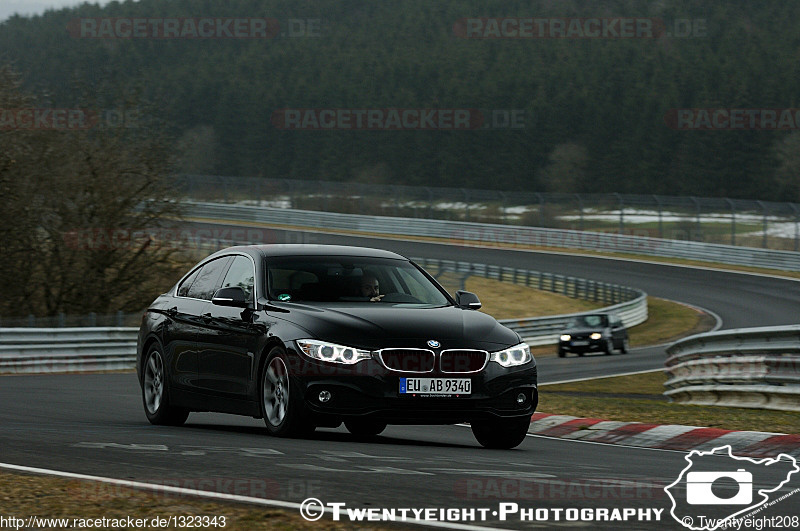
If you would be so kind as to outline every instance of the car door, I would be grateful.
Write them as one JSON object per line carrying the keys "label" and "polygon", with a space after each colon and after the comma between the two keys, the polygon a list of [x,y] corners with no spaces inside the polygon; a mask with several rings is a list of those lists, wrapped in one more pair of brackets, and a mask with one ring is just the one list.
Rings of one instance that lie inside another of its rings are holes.
{"label": "car door", "polygon": [[[221,396],[244,399],[248,396],[255,371],[253,365],[256,351],[263,332],[263,325],[253,323],[253,311],[248,309],[220,306],[211,303],[205,308],[203,329],[199,337],[199,384],[205,389]],[[248,300],[252,304],[255,300],[255,267],[252,259],[245,255],[235,255],[218,289],[230,287],[239,287],[243,289]]]}
{"label": "car door", "polygon": [[166,319],[161,330],[166,361],[169,366],[168,374],[170,375],[171,384],[174,389],[195,387],[198,373],[197,335],[201,326],[200,317],[206,301],[199,301],[188,297],[189,290],[203,267],[199,266],[181,281],[175,292],[160,311],[164,313]]}
{"label": "car door", "polygon": [[615,315],[610,315],[610,323],[612,334],[613,339],[615,346],[621,346],[625,337],[626,331],[619,317]]}
{"label": "car door", "polygon": [[169,319],[165,328],[166,347],[170,355],[171,380],[176,387],[198,389],[199,360],[198,338],[206,324],[203,314],[210,303],[210,298],[221,279],[222,274],[228,264],[229,258],[210,260],[198,267],[180,283],[173,297],[174,305],[168,306],[165,312]]}

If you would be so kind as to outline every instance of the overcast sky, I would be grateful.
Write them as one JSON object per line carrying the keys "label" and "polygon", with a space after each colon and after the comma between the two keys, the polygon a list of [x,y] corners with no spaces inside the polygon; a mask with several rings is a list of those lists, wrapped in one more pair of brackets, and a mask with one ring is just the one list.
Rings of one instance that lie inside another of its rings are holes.
{"label": "overcast sky", "polygon": [[[13,14],[18,13],[22,15],[41,14],[48,8],[58,8],[77,5],[82,3],[86,0],[0,0],[0,21],[5,20]],[[109,0],[92,0],[90,3],[106,4]]]}

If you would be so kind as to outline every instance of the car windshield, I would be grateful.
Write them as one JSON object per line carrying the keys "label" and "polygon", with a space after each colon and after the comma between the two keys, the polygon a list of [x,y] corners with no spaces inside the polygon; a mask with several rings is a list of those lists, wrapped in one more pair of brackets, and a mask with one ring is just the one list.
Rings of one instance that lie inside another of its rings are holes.
{"label": "car windshield", "polygon": [[271,299],[286,302],[338,302],[371,304],[382,303],[437,307],[451,304],[445,294],[418,269],[408,261],[397,259],[354,257],[304,257],[273,258],[268,261],[268,291]]}
{"label": "car windshield", "polygon": [[604,327],[608,325],[608,317],[605,315],[584,315],[574,318],[571,323],[571,326],[576,327],[587,327],[591,328],[600,327]]}

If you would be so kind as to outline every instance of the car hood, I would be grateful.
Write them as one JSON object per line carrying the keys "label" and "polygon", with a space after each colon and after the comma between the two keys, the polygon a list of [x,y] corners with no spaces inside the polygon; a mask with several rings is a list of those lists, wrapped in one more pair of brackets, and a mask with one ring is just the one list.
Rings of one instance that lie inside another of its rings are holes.
{"label": "car hood", "polygon": [[414,308],[383,304],[340,304],[323,307],[309,304],[287,303],[279,305],[290,312],[279,316],[301,327],[310,333],[313,338],[371,350],[389,347],[404,347],[429,348],[426,341],[433,340],[438,341],[442,349],[455,348],[477,348],[492,351],[520,343],[519,335],[498,323],[494,318],[481,312],[454,307],[424,308]]}

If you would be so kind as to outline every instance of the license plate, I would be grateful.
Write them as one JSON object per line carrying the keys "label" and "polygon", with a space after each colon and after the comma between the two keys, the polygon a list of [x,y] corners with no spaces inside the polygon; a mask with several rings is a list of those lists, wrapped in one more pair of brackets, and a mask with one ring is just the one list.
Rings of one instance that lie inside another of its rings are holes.
{"label": "license plate", "polygon": [[589,345],[589,341],[581,340],[579,341],[573,341],[572,344],[574,346],[585,346]]}
{"label": "license plate", "polygon": [[400,378],[399,391],[401,395],[435,395],[439,396],[466,395],[471,395],[471,379],[467,378]]}

